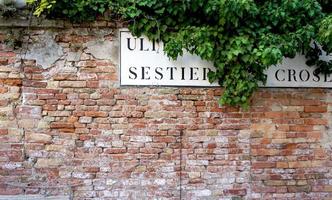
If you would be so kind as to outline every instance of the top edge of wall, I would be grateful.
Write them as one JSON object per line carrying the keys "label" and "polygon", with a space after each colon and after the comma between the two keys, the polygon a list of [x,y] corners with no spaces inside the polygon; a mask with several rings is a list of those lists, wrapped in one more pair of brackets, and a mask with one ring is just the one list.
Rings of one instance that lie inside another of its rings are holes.
{"label": "top edge of wall", "polygon": [[62,20],[51,20],[33,17],[31,20],[27,18],[6,18],[0,17],[0,27],[17,28],[55,28],[59,29],[74,28],[122,28],[126,26],[123,23],[119,22],[108,21],[104,20],[100,20],[92,22],[86,23],[72,23],[68,21]]}

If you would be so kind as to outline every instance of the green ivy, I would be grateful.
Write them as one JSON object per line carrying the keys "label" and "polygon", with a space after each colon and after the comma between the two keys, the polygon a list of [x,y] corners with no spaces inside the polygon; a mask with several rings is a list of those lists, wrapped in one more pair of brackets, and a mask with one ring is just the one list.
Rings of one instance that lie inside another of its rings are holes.
{"label": "green ivy", "polygon": [[318,65],[317,73],[332,73],[332,63],[319,60],[321,52],[319,45],[328,53],[332,53],[332,5],[330,0],[223,0],[94,0],[63,0],[59,1],[49,0],[29,0],[29,2],[37,4],[36,15],[46,11],[46,16],[50,18],[63,17],[75,21],[95,20],[99,16],[112,19],[117,18],[128,21],[130,30],[135,36],[145,35],[152,39],[157,39],[164,42],[166,54],[170,57],[175,59],[182,54],[184,49],[214,64],[216,71],[208,74],[210,82],[217,81],[225,90],[220,100],[221,104],[248,106],[251,95],[258,87],[259,83],[266,83],[266,77],[264,72],[269,66],[279,63],[283,57],[293,57],[298,53],[306,54],[308,65]]}

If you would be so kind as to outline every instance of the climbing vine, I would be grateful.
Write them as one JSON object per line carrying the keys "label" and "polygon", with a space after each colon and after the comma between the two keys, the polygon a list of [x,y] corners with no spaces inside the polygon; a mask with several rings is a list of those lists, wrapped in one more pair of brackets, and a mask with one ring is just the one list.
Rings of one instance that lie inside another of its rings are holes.
{"label": "climbing vine", "polygon": [[216,71],[208,74],[210,82],[217,81],[225,90],[220,100],[222,104],[247,106],[251,95],[258,87],[259,83],[265,83],[266,79],[264,72],[269,66],[279,63],[283,57],[294,57],[298,52],[306,55],[308,65],[318,65],[317,73],[332,73],[332,62],[319,60],[322,49],[328,53],[332,53],[332,5],[330,0],[202,0],[60,0],[26,0],[31,4],[37,4],[35,14],[40,16],[43,12],[49,18],[65,18],[76,21],[94,20],[99,17],[124,20],[128,22],[130,31],[137,36],[144,34],[150,38],[160,40],[164,42],[166,54],[170,57],[175,59],[182,54],[184,49],[214,64]]}

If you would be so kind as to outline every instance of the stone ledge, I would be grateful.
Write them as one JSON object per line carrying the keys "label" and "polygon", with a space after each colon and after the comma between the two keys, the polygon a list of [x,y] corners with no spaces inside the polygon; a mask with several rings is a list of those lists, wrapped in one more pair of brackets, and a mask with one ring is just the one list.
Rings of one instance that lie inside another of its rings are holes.
{"label": "stone ledge", "polygon": [[54,28],[58,29],[73,28],[121,28],[125,27],[124,23],[111,21],[101,20],[92,22],[78,23],[72,23],[69,21],[67,21],[59,19],[55,20],[51,20],[40,18],[38,18],[34,17],[30,22],[28,18],[11,18],[7,19],[0,17],[0,27],[17,28],[28,28],[26,27],[35,28]]}
{"label": "stone ledge", "polygon": [[0,200],[68,200],[70,199],[69,196],[49,196],[35,195],[0,195]]}
{"label": "stone ledge", "polygon": [[31,25],[28,19],[17,19],[12,18],[10,19],[0,18],[0,27],[9,27],[13,28],[14,27],[30,27],[49,28],[65,28],[65,22],[62,20],[51,20],[39,19],[35,18],[31,20]]}

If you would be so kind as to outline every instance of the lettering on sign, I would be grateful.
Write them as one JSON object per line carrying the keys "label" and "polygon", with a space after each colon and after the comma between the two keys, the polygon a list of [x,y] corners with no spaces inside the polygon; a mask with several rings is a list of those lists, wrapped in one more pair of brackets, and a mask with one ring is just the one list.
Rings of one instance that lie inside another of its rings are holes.
{"label": "lettering on sign", "polygon": [[[209,71],[215,70],[212,64],[199,58],[198,56],[192,55],[186,52],[175,61],[167,57],[163,50],[163,44],[154,41],[150,41],[145,37],[138,38],[131,35],[130,31],[124,30],[120,30],[120,85],[164,86],[196,86],[205,87],[218,86],[218,83],[209,83],[207,75]],[[305,59],[303,55],[298,55],[293,59],[284,58],[281,63],[275,66],[271,66],[266,72],[267,76],[267,81],[266,85],[261,87],[319,87],[332,88],[332,75],[314,74],[315,67],[310,67],[305,64]],[[323,56],[322,59],[332,59],[331,56]]]}
{"label": "lettering on sign", "polygon": [[[314,74],[315,67],[310,67],[306,65],[306,61],[304,55],[298,55],[292,59],[288,58],[284,58],[282,62],[278,65],[269,67],[265,73],[267,74],[267,80],[266,87],[313,87],[332,88],[332,75],[326,74]],[[327,55],[321,58],[324,59],[330,59]]]}

